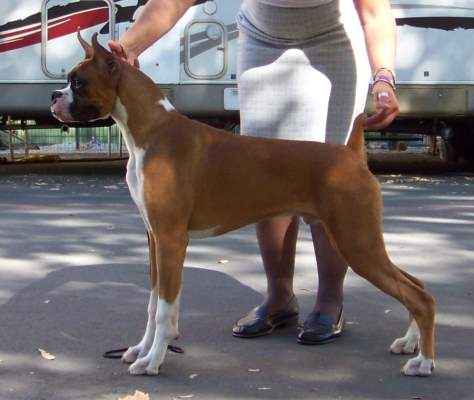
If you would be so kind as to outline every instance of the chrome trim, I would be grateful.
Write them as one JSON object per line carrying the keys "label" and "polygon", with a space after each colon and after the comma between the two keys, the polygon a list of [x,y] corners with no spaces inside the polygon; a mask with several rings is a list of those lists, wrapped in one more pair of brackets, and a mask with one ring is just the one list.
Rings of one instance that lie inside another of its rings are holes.
{"label": "chrome trim", "polygon": [[[197,19],[190,22],[185,26],[184,31],[184,50],[183,48],[184,56],[184,62],[183,62],[185,71],[188,76],[194,79],[207,81],[208,80],[216,80],[222,78],[226,74],[228,67],[228,34],[226,26],[222,23],[218,21],[211,19]],[[221,72],[217,74],[213,75],[197,75],[190,71],[189,66],[189,60],[188,53],[190,49],[189,44],[190,44],[188,39],[190,38],[189,31],[192,26],[197,23],[210,24],[214,24],[219,25],[222,29],[223,33],[222,42],[222,48],[218,48],[218,50],[223,51],[224,61],[223,67]]]}
{"label": "chrome trim", "polygon": [[[48,70],[47,65],[47,49],[46,49],[48,38],[48,28],[47,24],[48,16],[48,12],[47,5],[52,0],[42,0],[41,7],[41,67],[43,72],[48,78],[55,79],[65,79],[66,74],[56,74]],[[109,12],[109,31],[111,39],[115,41],[116,35],[115,16],[117,9],[113,1],[114,0],[101,0],[108,4]],[[79,0],[82,1],[93,1],[91,0]]]}

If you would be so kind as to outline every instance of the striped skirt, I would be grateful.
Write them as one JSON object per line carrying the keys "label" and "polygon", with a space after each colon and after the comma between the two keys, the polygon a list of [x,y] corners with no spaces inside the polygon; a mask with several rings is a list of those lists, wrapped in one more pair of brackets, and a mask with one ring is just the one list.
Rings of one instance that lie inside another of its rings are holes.
{"label": "striped skirt", "polygon": [[299,140],[309,140],[345,144],[355,117],[364,110],[370,76],[370,71],[362,29],[352,0],[335,0],[322,6],[307,8],[284,8],[267,5],[256,0],[245,0],[238,15],[239,35],[238,66],[239,96],[241,116],[241,133],[247,135]]}

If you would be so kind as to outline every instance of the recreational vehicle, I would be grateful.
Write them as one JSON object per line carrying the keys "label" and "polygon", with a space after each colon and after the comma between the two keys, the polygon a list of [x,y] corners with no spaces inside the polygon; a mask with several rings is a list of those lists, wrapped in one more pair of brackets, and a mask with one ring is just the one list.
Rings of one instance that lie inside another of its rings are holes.
{"label": "recreational vehicle", "polygon": [[[450,158],[474,157],[474,51],[472,45],[474,38],[474,1],[468,0],[391,0],[398,27],[398,57],[396,71],[401,115],[389,129],[395,132],[419,133],[442,136]],[[0,4],[0,128],[10,119],[35,120],[39,124],[53,124],[49,111],[49,100],[51,91],[64,85],[67,71],[84,57],[76,38],[76,33],[79,29],[87,40],[98,30],[101,43],[122,36],[141,10],[146,0],[3,0]],[[195,118],[209,118],[222,121],[238,120],[238,94],[236,86],[236,51],[238,32],[235,18],[240,5],[240,0],[201,0],[184,15],[175,28],[140,57],[141,67],[165,92],[177,109]],[[370,97],[367,103],[370,111],[371,103]]]}

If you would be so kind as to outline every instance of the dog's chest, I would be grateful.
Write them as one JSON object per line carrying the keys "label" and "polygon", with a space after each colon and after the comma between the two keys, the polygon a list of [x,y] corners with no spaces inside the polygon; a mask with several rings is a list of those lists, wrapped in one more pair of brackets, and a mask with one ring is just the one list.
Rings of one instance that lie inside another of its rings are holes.
{"label": "dog's chest", "polygon": [[138,208],[141,215],[148,230],[151,230],[146,208],[144,196],[144,169],[143,171],[146,149],[136,146],[133,136],[127,124],[128,118],[126,110],[118,98],[114,109],[115,119],[119,127],[125,142],[129,155],[129,159],[127,165],[126,181],[132,198]]}
{"label": "dog's chest", "polygon": [[126,181],[132,198],[139,210],[142,216],[148,230],[151,229],[148,218],[147,213],[144,196],[144,174],[143,170],[145,151],[146,150],[132,146],[133,148],[129,150],[129,159],[127,167]]}

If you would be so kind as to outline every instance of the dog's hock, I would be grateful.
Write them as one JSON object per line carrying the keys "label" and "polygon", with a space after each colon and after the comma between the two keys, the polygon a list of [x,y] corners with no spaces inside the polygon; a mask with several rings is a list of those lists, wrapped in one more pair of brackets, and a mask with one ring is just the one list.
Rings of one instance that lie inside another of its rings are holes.
{"label": "dog's hock", "polygon": [[393,354],[412,354],[416,352],[419,347],[420,332],[417,323],[413,320],[410,324],[406,333],[404,336],[395,340],[390,347],[390,352]]}

